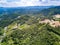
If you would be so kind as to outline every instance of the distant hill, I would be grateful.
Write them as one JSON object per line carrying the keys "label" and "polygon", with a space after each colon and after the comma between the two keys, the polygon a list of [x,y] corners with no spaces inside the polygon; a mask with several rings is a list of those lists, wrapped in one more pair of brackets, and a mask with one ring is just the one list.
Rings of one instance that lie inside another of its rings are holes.
{"label": "distant hill", "polygon": [[40,10],[40,14],[45,15],[53,15],[60,14],[60,6],[55,6],[57,7],[54,7],[42,10],[41,12]]}
{"label": "distant hill", "polygon": [[31,6],[29,7],[17,7],[9,8],[5,7],[7,8],[1,7],[0,8],[0,14],[9,14],[7,15],[16,14],[38,14],[41,10],[49,8],[51,6]]}

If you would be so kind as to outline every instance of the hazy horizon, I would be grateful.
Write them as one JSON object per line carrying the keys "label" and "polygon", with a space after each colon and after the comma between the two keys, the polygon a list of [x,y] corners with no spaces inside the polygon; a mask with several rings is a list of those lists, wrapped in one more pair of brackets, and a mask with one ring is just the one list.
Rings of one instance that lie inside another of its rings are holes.
{"label": "hazy horizon", "polygon": [[0,0],[0,7],[21,7],[34,6],[60,6],[60,0]]}

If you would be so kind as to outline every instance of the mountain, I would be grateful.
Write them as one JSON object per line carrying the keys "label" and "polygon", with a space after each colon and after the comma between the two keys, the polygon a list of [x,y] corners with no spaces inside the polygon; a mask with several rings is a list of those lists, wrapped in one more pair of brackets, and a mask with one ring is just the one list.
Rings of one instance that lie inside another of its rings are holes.
{"label": "mountain", "polygon": [[[55,27],[55,28],[50,26],[48,22],[48,24],[43,23],[45,24],[38,23],[42,21],[41,20],[45,21],[43,20],[46,19],[47,16],[51,17],[50,15],[60,14],[60,6],[56,7],[41,7],[37,6],[39,7],[25,7],[11,8],[2,8],[1,6],[0,11],[0,16],[1,14],[0,19],[0,44],[3,45],[60,45],[60,27]],[[46,22],[48,21],[49,23],[49,17],[48,20]],[[24,15],[27,14],[28,14],[28,15]],[[32,15],[29,14],[34,14]],[[44,16],[45,14],[46,16]],[[53,22],[53,18],[52,21]],[[55,24],[51,24],[53,25]],[[35,15],[36,14],[38,15]]]}
{"label": "mountain", "polygon": [[[27,15],[35,15],[36,17],[41,17],[41,18],[43,17],[44,19],[45,17],[49,16],[48,18],[50,18],[50,20],[52,15],[55,15],[55,14],[60,14],[60,6],[54,6],[54,7],[53,6],[31,6],[31,7],[13,7],[13,8],[8,8],[6,7],[5,9],[4,7],[0,7],[0,26],[4,25],[3,27],[5,27],[6,25],[10,24],[15,18],[17,18],[18,16],[20,16],[20,15],[26,15],[27,14]],[[46,16],[44,17],[44,16]],[[35,14],[36,14],[36,15]],[[41,15],[40,14],[41,14]],[[2,16],[3,15],[3,16]]]}
{"label": "mountain", "polygon": [[[11,23],[6,26],[4,27],[6,28],[1,28],[0,26],[0,35],[4,35],[0,37],[1,45],[60,45],[60,27],[55,27],[55,28],[50,26],[47,24],[40,24],[39,22],[40,20],[41,19],[34,16],[27,16],[25,15],[23,16],[23,15],[19,17],[21,18],[18,18],[14,19]],[[5,25],[8,23],[6,21]],[[5,21],[7,20],[2,21],[4,22]],[[39,19],[39,20],[38,21],[38,19]],[[10,20],[9,19],[9,21],[10,21]],[[5,23],[3,23],[3,24],[4,24]],[[3,26],[3,25],[2,24],[2,26]],[[4,32],[3,33],[3,31],[4,31]]]}
{"label": "mountain", "polygon": [[9,8],[5,7],[7,8],[1,7],[0,8],[0,14],[10,14],[8,15],[15,14],[38,14],[41,10],[51,7],[49,6],[31,6],[29,7],[17,7]]}
{"label": "mountain", "polygon": [[51,15],[60,14],[60,6],[32,6],[28,7],[15,7],[11,8],[5,7],[0,7],[0,15],[14,15],[12,14],[24,15],[28,14],[28,15],[32,14],[33,15],[38,14],[47,15]]}
{"label": "mountain", "polygon": [[40,10],[40,14],[45,15],[53,15],[60,14],[60,6],[57,6],[50,8],[42,10],[41,12]]}

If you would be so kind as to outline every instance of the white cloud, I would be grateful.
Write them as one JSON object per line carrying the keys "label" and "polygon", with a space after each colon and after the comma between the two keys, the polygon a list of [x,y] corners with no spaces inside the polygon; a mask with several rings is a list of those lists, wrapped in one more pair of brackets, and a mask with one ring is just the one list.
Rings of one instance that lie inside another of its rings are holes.
{"label": "white cloud", "polygon": [[60,5],[60,0],[56,1],[58,0],[0,0],[0,6],[5,7],[13,7],[26,6],[49,6],[53,5],[57,6]]}

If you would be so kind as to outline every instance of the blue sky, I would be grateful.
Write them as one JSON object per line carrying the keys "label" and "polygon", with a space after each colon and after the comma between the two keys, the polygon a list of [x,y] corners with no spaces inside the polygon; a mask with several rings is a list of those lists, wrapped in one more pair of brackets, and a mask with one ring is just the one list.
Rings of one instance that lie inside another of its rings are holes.
{"label": "blue sky", "polygon": [[15,7],[28,6],[60,6],[60,0],[0,0],[0,7]]}

